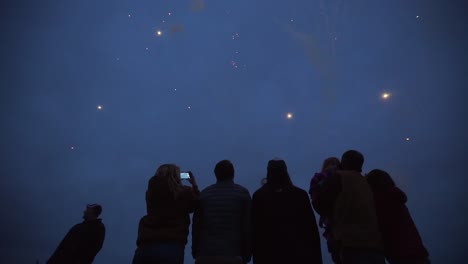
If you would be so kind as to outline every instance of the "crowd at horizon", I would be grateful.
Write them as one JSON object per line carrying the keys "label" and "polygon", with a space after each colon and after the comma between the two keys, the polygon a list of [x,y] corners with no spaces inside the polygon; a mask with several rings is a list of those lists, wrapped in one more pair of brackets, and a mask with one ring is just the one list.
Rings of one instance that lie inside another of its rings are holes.
{"label": "crowd at horizon", "polygon": [[[292,184],[285,160],[273,159],[268,162],[266,178],[262,180],[262,186],[251,195],[248,189],[234,182],[235,172],[234,165],[228,160],[222,160],[216,164],[214,171],[216,182],[200,191],[195,176],[192,172],[182,172],[176,164],[162,164],[149,180],[146,195],[147,213],[139,220],[133,264],[183,264],[185,247],[188,241],[189,228],[192,223],[192,243],[191,252],[196,264],[243,264],[252,261],[256,264],[285,263],[322,263],[321,242],[319,228],[323,230],[322,235],[334,264],[374,263],[409,264],[430,264],[429,256],[406,205],[407,198],[405,193],[397,187],[391,176],[386,171],[379,169],[371,170],[367,175],[361,175],[365,157],[357,150],[347,150],[339,160],[336,156],[324,159],[321,170],[312,176],[308,192]],[[105,227],[100,218],[102,207],[98,204],[89,204],[84,212],[84,221],[71,228],[48,261],[47,264],[74,263],[91,263],[102,248],[105,238]],[[182,180],[188,180],[191,186],[182,185]],[[314,209],[319,218],[315,216]]]}

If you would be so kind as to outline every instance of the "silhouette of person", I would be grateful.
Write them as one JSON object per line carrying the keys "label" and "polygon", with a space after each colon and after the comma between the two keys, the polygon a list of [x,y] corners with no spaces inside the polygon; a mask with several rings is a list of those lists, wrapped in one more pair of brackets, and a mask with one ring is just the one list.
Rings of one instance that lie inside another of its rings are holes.
{"label": "silhouette of person", "polygon": [[319,234],[316,221],[307,192],[293,185],[287,170],[286,164],[284,160],[275,159],[268,162],[267,171],[267,182],[253,194],[252,203],[253,233],[253,261],[255,264],[296,263],[302,263],[321,264],[322,260]]}
{"label": "silhouette of person", "polygon": [[196,260],[195,264],[226,264],[247,263],[250,261],[252,252],[251,224],[251,197],[248,190],[234,182],[234,166],[229,160],[222,160],[216,164],[214,171],[217,181],[203,190],[200,195],[199,203],[194,213],[193,219],[192,236],[192,255]]}
{"label": "silhouette of person", "polygon": [[[310,182],[309,194],[312,202],[314,202],[320,195],[323,190],[324,185],[326,178],[333,174],[337,170],[340,168],[340,162],[338,158],[334,157],[330,157],[324,160],[321,171],[317,173],[315,173]],[[332,225],[330,217],[326,215],[320,215],[319,226],[325,229],[323,235],[327,241],[327,246],[328,250],[331,255],[332,259],[335,264],[341,264],[338,247],[336,240],[333,238],[332,231]]]}
{"label": "silhouette of person", "polygon": [[189,172],[190,176],[188,180],[193,187],[184,186],[181,179],[180,168],[173,164],[163,164],[157,170],[155,174],[149,181],[146,196],[147,214],[141,218],[138,228],[137,247],[133,260],[133,264],[165,263],[166,264],[183,264],[184,260],[184,251],[189,231],[190,219],[189,214],[193,212],[198,198],[199,192],[193,173]]}
{"label": "silhouette of person", "polygon": [[352,263],[375,263],[384,264],[383,247],[373,200],[373,194],[366,180],[361,174],[364,157],[360,152],[353,150],[349,150],[342,155],[341,162],[341,169],[326,178],[324,184],[323,190],[318,197],[315,198],[313,202],[314,207],[320,215],[327,215],[330,219],[333,237],[337,242],[341,263],[347,264]]}
{"label": "silhouette of person", "polygon": [[397,187],[389,174],[382,170],[376,169],[369,172],[366,176],[367,180],[373,192],[376,211],[383,240],[385,256],[388,262],[392,264],[402,264],[406,263],[419,264],[429,264],[430,262],[428,258],[429,254],[423,244],[422,240],[406,205],[407,197],[405,193]]}
{"label": "silhouette of person", "polygon": [[95,257],[102,247],[105,237],[105,227],[100,218],[98,218],[102,211],[102,207],[97,204],[88,204],[83,214],[84,221],[72,227],[63,239],[54,253],[47,262],[47,264],[61,264],[65,263],[76,264],[88,264],[92,263]]}

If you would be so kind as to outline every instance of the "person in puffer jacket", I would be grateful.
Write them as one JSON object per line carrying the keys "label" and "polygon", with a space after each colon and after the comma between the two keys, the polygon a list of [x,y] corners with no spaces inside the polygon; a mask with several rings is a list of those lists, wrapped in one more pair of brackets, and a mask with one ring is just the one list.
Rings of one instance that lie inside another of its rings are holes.
{"label": "person in puffer jacket", "polygon": [[406,205],[407,197],[405,193],[397,187],[389,174],[382,170],[376,169],[369,172],[366,176],[367,180],[373,192],[376,212],[378,218],[379,226],[383,239],[385,256],[388,262],[392,264],[401,264],[405,263],[422,264],[430,264],[428,252],[424,246],[419,233]]}
{"label": "person in puffer jacket", "polygon": [[249,191],[242,186],[234,182],[235,169],[233,164],[228,160],[222,160],[215,165],[214,172],[217,181],[203,190],[200,195],[198,205],[195,209],[193,217],[192,236],[192,255],[195,260],[195,264],[244,264],[250,261],[252,253],[252,236],[251,197]]}

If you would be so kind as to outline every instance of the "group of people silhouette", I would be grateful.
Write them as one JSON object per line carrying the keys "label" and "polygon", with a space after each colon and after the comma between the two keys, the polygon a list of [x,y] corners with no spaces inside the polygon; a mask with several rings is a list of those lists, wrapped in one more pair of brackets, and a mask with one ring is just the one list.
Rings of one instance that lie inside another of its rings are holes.
{"label": "group of people silhouette", "polygon": [[[384,264],[386,259],[390,264],[429,264],[429,256],[406,205],[407,197],[395,184],[390,175],[385,171],[376,169],[362,176],[363,155],[355,150],[348,150],[342,156],[340,161],[336,156],[325,159],[321,171],[314,174],[310,182],[309,192],[297,187],[292,183],[285,161],[280,159],[269,160],[267,167],[267,175],[260,188],[251,195],[247,189],[234,182],[234,165],[226,159],[217,163],[214,170],[217,182],[200,191],[193,173],[188,171],[190,186],[183,185],[180,168],[173,164],[162,164],[149,181],[146,196],[147,214],[140,219],[133,264],[183,264],[192,213],[192,254],[196,264],[243,264],[252,261],[257,264],[294,263],[322,264],[322,259],[319,227],[323,228],[328,250],[334,262],[338,264]],[[103,208],[98,204],[87,205],[82,223],[76,225],[69,231],[47,263],[51,264],[76,263],[91,263],[104,244],[105,228],[99,217]],[[320,217],[318,223],[315,218],[314,209]]]}

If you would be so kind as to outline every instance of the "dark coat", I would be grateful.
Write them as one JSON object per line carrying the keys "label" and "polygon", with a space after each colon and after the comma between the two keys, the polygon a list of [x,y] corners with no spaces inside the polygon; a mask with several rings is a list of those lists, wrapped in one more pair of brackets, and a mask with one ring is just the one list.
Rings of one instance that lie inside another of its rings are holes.
{"label": "dark coat", "polygon": [[388,260],[409,259],[423,259],[428,257],[428,253],[422,242],[422,240],[410,214],[406,205],[407,199],[405,193],[396,187],[389,188],[391,189],[380,191],[374,191],[374,200],[381,233],[383,238],[385,254]]}
{"label": "dark coat", "polygon": [[77,263],[84,264],[88,264],[92,263],[95,257],[100,250],[102,248],[105,236],[105,227],[100,218],[95,220],[85,221],[72,227],[48,261],[47,264],[73,264]]}
{"label": "dark coat", "polygon": [[316,221],[315,216],[312,210],[307,192],[297,187],[291,186],[276,190],[270,187],[267,183],[253,194],[252,205],[252,210],[254,237],[254,247],[253,260],[255,264],[294,263],[302,263],[321,264],[322,260],[319,234]]}
{"label": "dark coat", "polygon": [[242,257],[244,263],[250,262],[252,251],[251,245],[252,241],[251,234],[252,226],[251,219],[251,198],[248,190],[230,180],[226,180],[222,181],[218,180],[218,182],[206,188],[201,192],[199,202],[194,214],[192,232],[192,254],[195,258],[201,256],[223,256],[232,257],[237,256]]}

